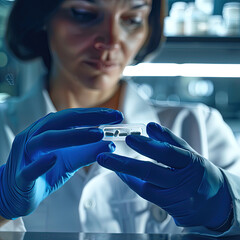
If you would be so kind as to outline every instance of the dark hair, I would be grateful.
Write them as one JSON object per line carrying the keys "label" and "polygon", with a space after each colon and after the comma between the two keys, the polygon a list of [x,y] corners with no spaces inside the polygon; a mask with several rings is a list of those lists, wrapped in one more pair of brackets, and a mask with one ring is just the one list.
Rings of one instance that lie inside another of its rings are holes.
{"label": "dark hair", "polygon": [[[38,57],[42,57],[43,61],[49,71],[51,67],[51,59],[46,31],[43,28],[45,24],[56,10],[63,0],[16,0],[9,16],[6,33],[6,44],[16,57],[22,60],[30,60]],[[158,48],[161,42],[163,29],[163,20],[165,16],[165,0],[152,0],[152,9],[149,18],[149,36],[146,42],[135,58],[135,63],[141,62]]]}

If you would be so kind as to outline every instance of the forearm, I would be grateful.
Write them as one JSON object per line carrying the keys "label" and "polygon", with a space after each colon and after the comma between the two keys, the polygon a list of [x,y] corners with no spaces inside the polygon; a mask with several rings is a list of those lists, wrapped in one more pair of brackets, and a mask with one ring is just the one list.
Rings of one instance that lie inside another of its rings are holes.
{"label": "forearm", "polygon": [[5,224],[11,220],[6,219],[1,216],[0,217],[0,227],[4,225]]}

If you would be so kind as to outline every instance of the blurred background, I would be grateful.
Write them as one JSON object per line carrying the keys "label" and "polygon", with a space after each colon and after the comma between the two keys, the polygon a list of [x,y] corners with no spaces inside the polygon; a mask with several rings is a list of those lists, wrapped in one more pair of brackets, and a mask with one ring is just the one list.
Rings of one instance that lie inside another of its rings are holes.
{"label": "blurred background", "polygon": [[[157,104],[162,101],[166,101],[170,104],[178,104],[181,102],[201,102],[218,109],[234,132],[240,144],[240,0],[188,0],[182,1],[168,0],[168,15],[165,20],[165,27],[164,32],[166,37],[166,41],[161,50],[153,59],[150,63],[146,63],[135,66],[130,66],[125,69],[124,74],[126,78],[132,78],[138,85],[139,93],[145,98]],[[37,78],[43,71],[43,67],[39,61],[35,60],[26,64],[15,59],[8,51],[4,43],[4,38],[5,26],[8,14],[13,2],[9,0],[0,0],[0,102],[4,101],[10,96],[19,96],[25,93],[32,85]]]}

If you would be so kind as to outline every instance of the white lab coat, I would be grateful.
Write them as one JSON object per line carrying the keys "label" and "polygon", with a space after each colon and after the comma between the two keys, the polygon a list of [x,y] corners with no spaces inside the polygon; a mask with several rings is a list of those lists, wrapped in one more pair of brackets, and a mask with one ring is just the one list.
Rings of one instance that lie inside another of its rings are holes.
{"label": "white lab coat", "polygon": [[[39,208],[29,216],[17,219],[14,223],[5,224],[0,230],[15,230],[20,231],[25,229],[29,231],[78,232],[101,232],[154,233],[178,233],[182,230],[207,234],[220,235],[202,227],[182,229],[176,226],[172,218],[162,209],[142,199],[129,188],[117,177],[115,173],[101,167],[95,162],[87,175],[82,168],[60,189],[51,195],[40,204]],[[226,234],[239,233],[238,227],[240,220],[240,178],[234,174],[240,175],[240,154],[238,146],[230,129],[223,121],[219,113],[215,110],[201,104],[169,105],[164,102],[155,107],[144,100],[139,96],[133,83],[127,83],[122,100],[121,110],[124,114],[126,123],[142,123],[146,124],[151,121],[158,122],[169,128],[177,135],[183,138],[198,152],[218,166],[229,171],[222,170],[228,182],[234,205],[234,220],[233,227]],[[40,82],[29,94],[20,99],[13,98],[0,105],[0,163],[3,164],[7,159],[14,136],[32,123],[50,112],[55,112],[56,110],[47,92]],[[117,143],[117,153],[140,159],[145,159],[122,143]]]}

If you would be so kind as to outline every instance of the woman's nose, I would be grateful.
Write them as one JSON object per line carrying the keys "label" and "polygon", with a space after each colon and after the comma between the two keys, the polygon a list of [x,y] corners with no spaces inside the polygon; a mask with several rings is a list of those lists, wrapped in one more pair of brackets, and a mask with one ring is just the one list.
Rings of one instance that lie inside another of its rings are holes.
{"label": "woman's nose", "polygon": [[120,47],[118,43],[113,44],[109,43],[105,43],[104,41],[95,41],[94,45],[95,49],[100,50],[98,51],[109,50],[118,50]]}
{"label": "woman's nose", "polygon": [[100,50],[98,51],[109,50],[118,50],[120,47],[121,31],[116,20],[114,22],[114,19],[111,19],[111,21],[106,21],[102,24],[104,25],[103,28],[99,29],[99,32],[95,39],[94,44],[95,49]]}

